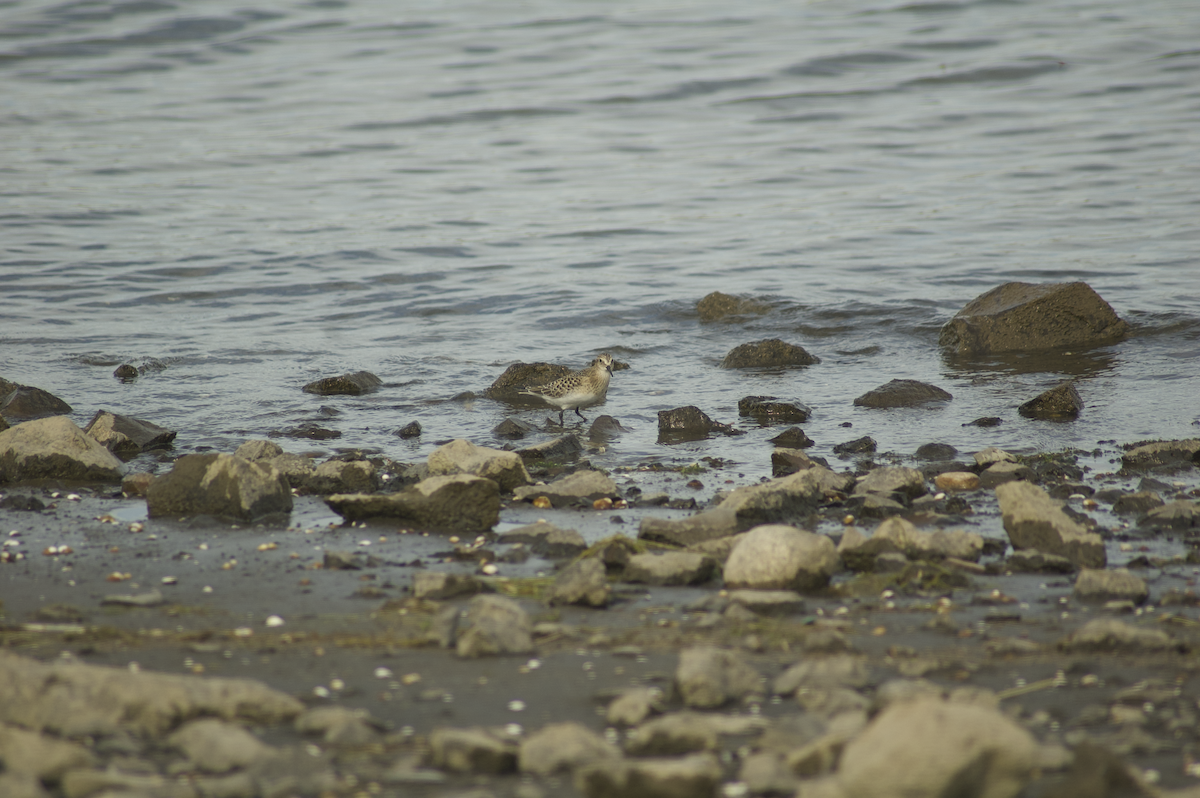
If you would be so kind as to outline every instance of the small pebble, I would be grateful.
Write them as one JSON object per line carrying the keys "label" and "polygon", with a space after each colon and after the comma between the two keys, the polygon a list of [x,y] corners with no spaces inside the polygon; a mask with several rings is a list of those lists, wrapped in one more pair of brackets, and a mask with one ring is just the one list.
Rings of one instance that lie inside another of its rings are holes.
{"label": "small pebble", "polygon": [[525,702],[518,700],[513,700],[508,703],[507,708],[511,711],[515,712],[519,712],[523,711],[526,707]]}
{"label": "small pebble", "polygon": [[374,670],[375,679],[389,679],[393,676],[393,672],[389,669],[385,667],[379,667]]}
{"label": "small pebble", "polygon": [[284,625],[285,622],[283,618],[277,615],[271,615],[266,618],[265,623],[266,627],[278,627]]}

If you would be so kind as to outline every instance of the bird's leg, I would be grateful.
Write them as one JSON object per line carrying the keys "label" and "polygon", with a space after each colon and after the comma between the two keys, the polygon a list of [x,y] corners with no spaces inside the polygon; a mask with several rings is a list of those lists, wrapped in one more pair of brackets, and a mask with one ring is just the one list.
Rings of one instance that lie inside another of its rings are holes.
{"label": "bird's leg", "polygon": [[564,427],[565,425],[564,418],[564,414],[563,416],[564,410],[560,408],[560,427]]}
{"label": "bird's leg", "polygon": [[575,407],[575,411],[578,416],[585,421],[587,421],[586,417],[584,417],[579,408],[580,407]]}

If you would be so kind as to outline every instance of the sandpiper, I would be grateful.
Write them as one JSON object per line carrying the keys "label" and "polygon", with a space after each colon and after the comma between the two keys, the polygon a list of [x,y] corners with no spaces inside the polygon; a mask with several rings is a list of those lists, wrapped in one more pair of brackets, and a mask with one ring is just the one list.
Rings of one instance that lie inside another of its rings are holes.
{"label": "sandpiper", "polygon": [[581,419],[587,420],[580,411],[580,407],[594,405],[604,400],[612,374],[613,360],[611,355],[604,353],[593,360],[587,368],[574,372],[545,385],[530,387],[519,393],[535,396],[560,409],[560,426],[564,426],[564,410],[573,409]]}

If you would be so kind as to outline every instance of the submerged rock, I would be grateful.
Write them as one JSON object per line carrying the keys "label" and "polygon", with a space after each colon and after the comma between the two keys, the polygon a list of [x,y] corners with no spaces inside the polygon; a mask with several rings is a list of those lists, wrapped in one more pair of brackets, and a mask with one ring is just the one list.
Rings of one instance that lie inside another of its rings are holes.
{"label": "submerged rock", "polygon": [[705,439],[714,432],[730,435],[739,435],[743,433],[729,425],[716,422],[695,406],[687,406],[658,412],[658,443],[671,443]]}
{"label": "submerged rock", "polygon": [[1200,503],[1183,500],[1176,500],[1150,510],[1138,522],[1139,526],[1159,527],[1177,530],[1189,530],[1200,529]]}
{"label": "submerged rock", "polygon": [[375,517],[387,517],[396,518],[419,528],[425,528],[476,532],[490,529],[499,521],[500,501],[499,486],[492,480],[467,474],[430,477],[397,493],[381,495],[375,494],[337,494],[326,497],[325,502],[349,522]]}
{"label": "submerged rock", "polygon": [[1019,481],[1006,483],[996,488],[1004,527],[1015,549],[1033,548],[1046,553],[1064,556],[1080,567],[1103,568],[1107,562],[1104,543],[1100,536],[1087,530],[1063,511],[1062,504],[1050,498],[1043,489],[1031,484]]}
{"label": "submerged rock", "polygon": [[567,434],[551,440],[517,450],[517,454],[525,461],[552,460],[560,460],[570,458],[583,450],[583,445],[577,436],[573,434]]}
{"label": "submerged rock", "polygon": [[975,356],[996,353],[1096,346],[1116,342],[1127,335],[1130,328],[1092,288],[1084,282],[1040,284],[1009,282],[986,292],[965,305],[941,330],[938,344],[958,354]]}
{"label": "submerged rock", "polygon": [[739,416],[749,416],[755,418],[760,424],[765,425],[780,423],[805,423],[810,417],[813,411],[808,406],[801,403],[795,403],[779,401],[774,396],[746,396],[738,402]]}
{"label": "submerged rock", "polygon": [[306,384],[303,388],[303,392],[321,395],[363,395],[377,390],[382,384],[382,380],[375,375],[367,371],[360,371],[333,377],[323,378]]}
{"label": "submerged rock", "polygon": [[149,516],[155,517],[207,515],[245,520],[252,520],[269,515],[290,513],[293,505],[290,488],[283,475],[273,468],[228,454],[207,453],[187,455],[177,460],[169,473],[156,479],[150,486],[146,494]]}
{"label": "submerged rock", "polygon": [[952,394],[936,386],[916,380],[902,379],[895,379],[870,391],[856,398],[852,403],[856,406],[874,408],[916,407],[933,402],[949,401],[953,398]]}
{"label": "submerged rock", "polygon": [[396,431],[396,435],[401,438],[407,439],[419,437],[422,433],[422,428],[419,422],[413,421]]}
{"label": "submerged rock", "polygon": [[531,425],[518,419],[508,418],[492,429],[492,434],[498,438],[502,438],[512,440],[518,440],[533,432],[535,428]]}
{"label": "submerged rock", "polygon": [[434,476],[464,473],[482,477],[495,481],[502,491],[510,491],[522,485],[527,485],[532,481],[520,456],[513,452],[477,446],[463,439],[457,439],[435,449],[428,457],[429,475]]}
{"label": "submerged rock", "polygon": [[1083,403],[1073,383],[1069,381],[1057,386],[1020,405],[1018,411],[1023,417],[1052,420],[1072,420],[1078,417],[1083,408]]}
{"label": "submerged rock", "polygon": [[800,346],[787,343],[779,339],[769,339],[761,341],[748,343],[737,346],[727,354],[720,364],[722,368],[732,369],[755,368],[787,368],[804,367],[822,362],[819,358],[810,354]]}
{"label": "submerged rock", "polygon": [[731,316],[750,315],[761,315],[769,312],[769,306],[765,303],[752,299],[738,297],[714,291],[704,297],[697,303],[696,310],[703,322],[710,322],[724,320]]}
{"label": "submerged rock", "polygon": [[63,415],[24,422],[0,433],[0,483],[39,479],[51,479],[86,482],[120,482],[125,467],[113,454]]}
{"label": "submerged rock", "polygon": [[877,449],[877,442],[869,436],[863,436],[863,437],[850,441],[834,445],[832,450],[836,454],[841,455],[866,454],[875,452]]}

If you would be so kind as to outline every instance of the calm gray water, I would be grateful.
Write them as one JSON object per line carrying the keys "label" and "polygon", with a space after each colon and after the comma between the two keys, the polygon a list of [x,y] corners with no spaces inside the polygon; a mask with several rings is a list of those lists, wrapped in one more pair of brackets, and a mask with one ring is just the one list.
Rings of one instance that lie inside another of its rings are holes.
{"label": "calm gray water", "polygon": [[[605,467],[719,456],[741,463],[747,476],[766,473],[771,432],[741,420],[746,436],[665,447],[656,442],[656,411],[690,403],[729,423],[743,395],[770,394],[812,405],[813,454],[862,434],[903,455],[932,440],[970,451],[992,444],[1026,451],[1197,435],[1200,412],[1200,4],[1189,0],[982,0],[975,2],[633,2],[226,2],[0,1],[0,376],[51,390],[71,403],[81,424],[102,407],[178,429],[177,451],[231,449],[243,440],[313,420],[344,434],[328,444],[282,439],[290,451],[364,446],[407,461],[456,436],[495,446],[489,430],[508,414],[538,422],[548,414],[485,401],[443,402],[461,391],[481,391],[512,361],[550,360],[579,367],[605,349],[633,367],[617,373],[604,408],[631,430],[592,460]],[[1099,351],[1027,363],[953,363],[937,351],[937,331],[966,301],[1006,280],[1088,282],[1137,328],[1130,340]],[[802,345],[824,362],[786,374],[732,374],[715,366],[734,345],[774,336]],[[956,396],[940,410],[885,412],[853,409],[853,398],[892,378],[926,379]],[[1074,424],[1022,421],[1014,407],[1068,376],[1077,377],[1088,409]],[[763,299],[774,311],[740,324],[701,324],[694,303],[712,289]],[[381,376],[386,387],[366,398],[318,398],[300,392],[305,381],[364,368]],[[111,377],[115,365],[155,358],[168,366],[125,385]],[[392,435],[413,419],[426,430],[416,443]],[[961,426],[985,414],[1006,419],[996,430]]]}

